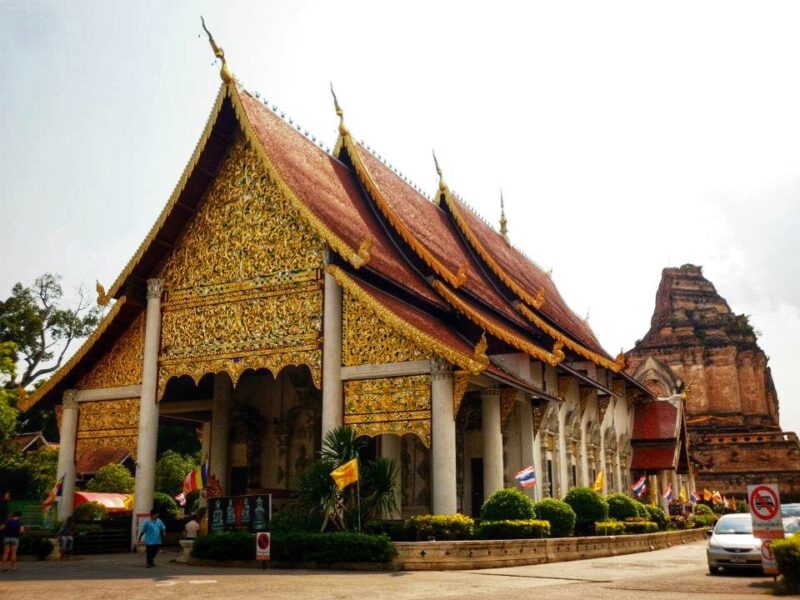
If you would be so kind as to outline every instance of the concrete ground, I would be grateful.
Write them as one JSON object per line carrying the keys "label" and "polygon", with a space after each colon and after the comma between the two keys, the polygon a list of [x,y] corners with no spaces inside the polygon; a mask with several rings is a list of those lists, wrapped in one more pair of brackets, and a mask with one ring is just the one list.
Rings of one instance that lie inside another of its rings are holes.
{"label": "concrete ground", "polygon": [[164,552],[157,558],[157,568],[146,569],[142,553],[81,557],[65,562],[22,562],[17,573],[0,573],[0,598],[12,600],[132,600],[188,597],[193,598],[326,599],[381,598],[402,599],[455,598],[529,599],[534,595],[546,595],[548,599],[666,599],[749,598],[770,593],[773,579],[756,573],[709,576],[706,565],[704,541],[663,550],[617,557],[512,568],[440,572],[357,572],[235,569],[180,566],[171,562],[178,553]]}

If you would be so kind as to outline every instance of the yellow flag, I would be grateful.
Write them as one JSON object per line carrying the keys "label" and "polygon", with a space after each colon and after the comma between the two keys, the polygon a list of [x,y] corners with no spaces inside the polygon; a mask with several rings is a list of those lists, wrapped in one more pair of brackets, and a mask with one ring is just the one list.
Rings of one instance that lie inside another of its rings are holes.
{"label": "yellow flag", "polygon": [[602,469],[597,475],[596,479],[592,487],[593,491],[600,493],[602,493],[603,486],[604,480],[604,472]]}
{"label": "yellow flag", "polygon": [[712,492],[704,488],[703,493],[703,500],[708,501],[712,500],[713,496]]}
{"label": "yellow flag", "polygon": [[330,473],[338,489],[342,490],[349,485],[359,480],[359,472],[357,458],[355,458],[350,461],[340,466]]}
{"label": "yellow flag", "polygon": [[680,490],[679,495],[679,499],[682,504],[686,504],[688,500],[687,492],[686,491],[684,487],[681,487]]}

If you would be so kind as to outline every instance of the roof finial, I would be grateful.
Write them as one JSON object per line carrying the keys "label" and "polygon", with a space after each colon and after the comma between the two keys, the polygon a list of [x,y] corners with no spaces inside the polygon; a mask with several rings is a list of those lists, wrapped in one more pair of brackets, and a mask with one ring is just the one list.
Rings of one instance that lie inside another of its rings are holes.
{"label": "roof finial", "polygon": [[441,168],[440,167],[434,150],[432,150],[433,157],[435,164],[436,171],[439,177],[439,190],[442,194],[447,191],[447,185],[445,184]]}
{"label": "roof finial", "polygon": [[335,107],[335,111],[337,115],[340,119],[339,127],[339,131],[342,136],[348,135],[348,131],[344,123],[344,115],[343,111],[338,102],[338,100],[331,81],[330,86],[330,90],[333,97]]}
{"label": "roof finial", "polygon": [[220,77],[224,83],[232,82],[233,78],[231,71],[230,71],[226,61],[223,49],[216,44],[212,35],[206,26],[203,18],[201,15],[201,24],[208,37],[210,45],[215,55],[215,57],[221,60]]}
{"label": "roof finial", "polygon": [[508,238],[507,221],[504,210],[504,202],[503,193],[501,187],[500,194],[501,211],[500,220],[500,234],[506,242],[508,242]]}

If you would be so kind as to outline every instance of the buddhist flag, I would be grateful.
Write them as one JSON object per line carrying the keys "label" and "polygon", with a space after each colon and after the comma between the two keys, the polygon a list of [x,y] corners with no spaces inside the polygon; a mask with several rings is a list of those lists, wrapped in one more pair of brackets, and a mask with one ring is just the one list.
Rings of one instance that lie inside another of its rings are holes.
{"label": "buddhist flag", "polygon": [[686,504],[688,500],[687,492],[686,491],[683,485],[680,489],[679,494],[679,500],[682,504]]}
{"label": "buddhist flag", "polygon": [[183,483],[183,493],[187,494],[192,491],[205,489],[207,478],[207,465],[205,464],[189,472],[186,476]]}
{"label": "buddhist flag", "polygon": [[47,513],[52,505],[56,502],[56,499],[62,495],[62,488],[64,479],[63,475],[56,483],[52,489],[49,492],[47,497],[44,501],[41,506],[43,513]]}
{"label": "buddhist flag", "polygon": [[706,501],[711,501],[713,498],[713,493],[710,491],[704,488],[703,493],[703,499]]}
{"label": "buddhist flag", "polygon": [[604,472],[602,469],[597,475],[596,479],[592,487],[593,491],[598,493],[602,493],[603,486],[604,482]]}
{"label": "buddhist flag", "polygon": [[355,458],[340,466],[330,474],[339,490],[342,490],[349,485],[358,481],[359,477],[358,460]]}

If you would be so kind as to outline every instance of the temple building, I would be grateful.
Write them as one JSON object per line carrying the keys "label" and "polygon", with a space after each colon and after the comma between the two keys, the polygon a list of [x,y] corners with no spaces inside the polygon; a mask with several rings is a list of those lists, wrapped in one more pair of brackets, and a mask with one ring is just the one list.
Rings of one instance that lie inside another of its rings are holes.
{"label": "temple building", "polygon": [[745,495],[747,485],[764,482],[778,483],[784,499],[800,499],[800,447],[796,433],[781,431],[778,400],[767,357],[757,342],[757,336],[747,316],[735,314],[709,281],[703,276],[701,267],[686,264],[679,268],[664,268],[656,297],[656,304],[649,331],[627,354],[627,371],[645,385],[659,398],[683,394],[696,485],[740,498]]}
{"label": "temple building", "polygon": [[195,420],[202,429],[202,453],[226,494],[271,492],[277,503],[288,496],[304,466],[314,459],[326,432],[344,423],[371,440],[375,452],[397,461],[402,515],[426,512],[476,514],[490,493],[515,483],[514,472],[533,464],[538,480],[533,496],[563,496],[570,487],[592,484],[601,470],[605,473],[604,491],[627,490],[635,473],[682,468],[679,415],[668,444],[674,452],[664,464],[650,465],[646,448],[659,442],[645,426],[641,439],[632,439],[637,409],[655,396],[625,370],[623,357],[609,357],[586,322],[568,308],[549,276],[510,244],[504,218],[498,233],[450,191],[442,176],[431,200],[350,134],[338,103],[339,137],[331,153],[233,80],[221,50],[214,46],[222,65],[223,83],[197,147],[166,206],[133,257],[107,291],[98,285],[98,302],[111,306],[101,324],[66,365],[30,397],[27,404],[57,407],[61,434],[58,473],[65,477],[60,516],[71,514],[76,465],[99,453],[134,456],[136,467],[135,513],[151,509],[159,418],[178,417]]}

